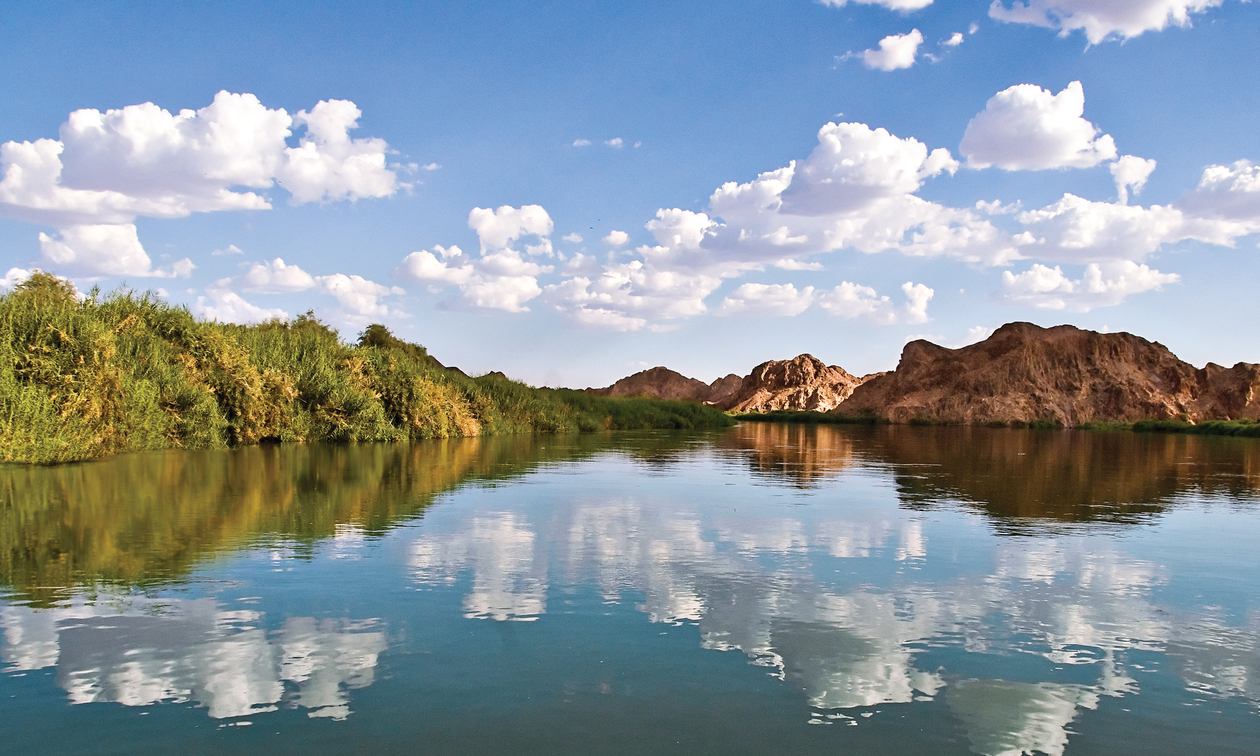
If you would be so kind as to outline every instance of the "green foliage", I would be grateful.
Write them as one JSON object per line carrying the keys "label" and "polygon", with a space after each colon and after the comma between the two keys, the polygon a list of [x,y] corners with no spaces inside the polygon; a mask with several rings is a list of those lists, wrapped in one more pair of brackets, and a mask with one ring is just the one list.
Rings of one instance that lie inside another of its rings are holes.
{"label": "green foliage", "polygon": [[250,327],[196,320],[186,308],[173,307],[152,296],[126,290],[79,299],[70,283],[39,272],[0,299],[0,461],[48,464],[94,458],[120,452],[167,448],[206,449],[271,442],[332,441],[337,442],[392,441],[515,433],[553,433],[600,429],[719,427],[733,422],[718,410],[691,404],[593,397],[577,392],[537,389],[493,374],[474,379],[439,367],[423,347],[400,340],[378,323],[366,328],[355,347],[343,343],[336,332],[309,312],[290,321],[274,320]]}
{"label": "green foliage", "polygon": [[1260,422],[1249,420],[1207,421],[1195,425],[1184,420],[1171,419],[1169,420],[1146,420],[1135,422],[1132,427],[1133,431],[1142,432],[1167,433],[1182,433],[1196,435],[1210,435],[1248,437],[1260,437]]}

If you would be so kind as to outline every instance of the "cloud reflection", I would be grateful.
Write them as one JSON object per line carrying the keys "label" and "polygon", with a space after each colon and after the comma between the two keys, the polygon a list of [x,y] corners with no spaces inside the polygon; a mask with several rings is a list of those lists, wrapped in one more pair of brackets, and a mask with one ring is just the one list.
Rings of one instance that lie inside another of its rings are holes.
{"label": "cloud reflection", "polygon": [[0,619],[4,627],[3,659],[10,672],[56,667],[58,684],[65,690],[71,703],[115,702],[128,706],[146,706],[161,702],[197,702],[215,719],[242,717],[276,710],[280,705],[305,709],[309,716],[342,720],[351,714],[348,691],[373,684],[378,655],[386,648],[385,636],[374,621],[317,620],[307,617],[290,618],[279,630],[268,633],[260,627],[263,614],[250,610],[225,610],[212,599],[157,601],[131,596],[123,609],[104,603],[79,603],[51,609],[34,609],[21,605],[4,606]]}

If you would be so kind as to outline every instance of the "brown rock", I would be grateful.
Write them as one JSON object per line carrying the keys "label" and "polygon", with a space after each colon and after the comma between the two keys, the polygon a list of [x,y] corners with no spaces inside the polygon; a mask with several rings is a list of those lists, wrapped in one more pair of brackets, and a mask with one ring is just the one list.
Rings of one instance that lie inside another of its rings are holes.
{"label": "brown rock", "polygon": [[709,404],[720,405],[725,401],[738,392],[743,382],[743,377],[733,373],[717,379],[709,386],[709,393],[703,400]]}
{"label": "brown rock", "polygon": [[872,414],[898,423],[916,419],[965,424],[1046,420],[1072,427],[1090,421],[1130,421],[1182,417],[1192,421],[1260,417],[1260,366],[1241,363],[1229,369],[1210,364],[1200,371],[1177,358],[1166,347],[1127,333],[1102,334],[1065,325],[1046,329],[1027,323],[1005,324],[984,342],[953,350],[919,340],[905,345],[897,370],[861,385],[837,410],[847,414]]}
{"label": "brown rock", "polygon": [[586,392],[598,395],[615,397],[646,396],[661,399],[703,401],[710,393],[710,386],[701,381],[686,377],[674,371],[658,366],[626,377],[605,388],[587,388]]}
{"label": "brown rock", "polygon": [[723,400],[710,402],[724,409],[739,412],[765,412],[779,410],[829,411],[845,400],[863,381],[837,366],[828,366],[808,353],[790,360],[765,362],[759,365],[742,381],[738,390]]}

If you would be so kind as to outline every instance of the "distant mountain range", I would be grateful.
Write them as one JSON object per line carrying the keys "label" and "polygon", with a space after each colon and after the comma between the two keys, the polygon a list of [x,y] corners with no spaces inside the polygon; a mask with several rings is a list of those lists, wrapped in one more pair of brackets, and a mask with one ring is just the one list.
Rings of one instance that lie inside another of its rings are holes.
{"label": "distant mountain range", "polygon": [[761,363],[742,379],[733,373],[708,384],[660,366],[626,377],[605,388],[586,390],[603,396],[646,396],[702,402],[728,411],[761,413],[778,410],[798,410],[874,416],[894,422],[923,421],[971,424],[1048,421],[1070,427],[1093,421],[1128,422],[1149,419],[1221,420],[1260,419],[1260,365],[1240,362],[1229,369],[1210,363],[1200,370],[1182,361],[1162,345],[1127,333],[1104,334],[1065,325],[1047,329],[1028,323],[1011,323],[998,328],[986,341],[953,350],[920,339],[906,344],[896,370],[859,377],[805,354],[792,359]]}

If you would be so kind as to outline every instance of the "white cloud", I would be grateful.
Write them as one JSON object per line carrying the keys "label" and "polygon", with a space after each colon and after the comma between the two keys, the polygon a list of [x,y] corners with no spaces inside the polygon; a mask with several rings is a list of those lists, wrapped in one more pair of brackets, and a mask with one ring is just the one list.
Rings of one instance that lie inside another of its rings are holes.
{"label": "white cloud", "polygon": [[387,305],[379,302],[380,298],[392,295],[402,295],[406,292],[398,287],[388,287],[363,278],[357,275],[347,275],[339,273],[316,278],[323,292],[333,296],[347,313],[358,316],[371,317],[383,317],[391,313]]}
{"label": "white cloud", "polygon": [[243,324],[260,322],[274,318],[287,319],[288,315],[284,310],[261,308],[246,301],[235,292],[227,288],[209,287],[206,292],[208,296],[198,297],[194,309],[200,317],[227,323]]}
{"label": "white cloud", "polygon": [[386,197],[395,193],[400,186],[395,173],[386,166],[387,142],[377,138],[352,139],[347,132],[357,127],[361,112],[354,103],[346,100],[320,101],[310,112],[301,111],[291,118],[294,124],[306,126],[306,133],[300,140],[298,147],[285,149],[283,162],[276,174],[278,182],[291,193],[291,204],[349,199]]}
{"label": "white cloud", "polygon": [[1126,155],[1121,157],[1109,167],[1116,184],[1119,204],[1127,206],[1130,188],[1134,196],[1140,193],[1150,175],[1158,165],[1154,159],[1145,159],[1130,155]]}
{"label": "white cloud", "polygon": [[890,35],[880,40],[878,49],[870,49],[857,53],[848,53],[845,58],[860,58],[867,68],[887,71],[908,68],[914,64],[918,49],[924,39],[919,29],[913,29],[910,33],[902,35]]}
{"label": "white cloud", "polygon": [[1188,212],[1207,218],[1239,221],[1242,230],[1239,234],[1260,230],[1260,167],[1242,159],[1229,166],[1212,165],[1205,169],[1198,186],[1175,203]]}
{"label": "white cloud", "polygon": [[933,0],[820,0],[821,4],[833,7],[844,7],[849,1],[856,4],[877,5],[882,6],[890,10],[905,12],[921,9],[932,4]]}
{"label": "white cloud", "polygon": [[[206,108],[171,113],[150,102],[102,112],[91,108],[72,112],[60,129],[59,138],[0,144],[0,215],[59,228],[57,236],[40,235],[44,257],[87,275],[183,275],[192,262],[179,262],[169,271],[155,271],[135,234],[136,217],[177,218],[199,212],[269,209],[272,203],[260,192],[280,183],[289,191],[291,203],[388,196],[405,186],[385,163],[386,143],[379,139],[350,139],[348,131],[356,127],[360,111],[349,101],[329,100],[292,116],[282,109],[267,109],[254,95],[219,92]],[[296,148],[285,144],[294,126],[306,129]]]}
{"label": "white cloud", "polygon": [[962,44],[964,40],[964,35],[960,32],[955,32],[951,37],[939,43],[943,46],[952,47],[956,47]]}
{"label": "white cloud", "polygon": [[335,297],[347,316],[380,317],[400,312],[392,312],[378,299],[391,295],[402,295],[406,292],[398,287],[387,287],[358,276],[338,273],[315,277],[297,265],[286,264],[282,258],[276,258],[269,262],[251,264],[245,272],[233,278],[220,279],[205,289],[211,300],[203,305],[199,298],[199,309],[217,314],[208,316],[231,322],[251,322],[255,320],[283,316],[282,311],[256,307],[235,294],[237,290],[259,294],[285,294],[312,290]]}
{"label": "white cloud", "polygon": [[235,279],[225,279],[219,283],[232,281],[234,286],[252,293],[271,294],[300,292],[316,287],[316,279],[297,265],[289,265],[278,257],[268,263],[253,263],[245,273]]}
{"label": "white cloud", "polygon": [[579,233],[574,232],[569,234],[568,234],[561,237],[563,241],[574,244],[579,244],[583,242],[583,238]]}
{"label": "white cloud", "polygon": [[23,282],[31,276],[34,271],[15,267],[9,269],[3,278],[0,278],[0,292],[7,292],[11,291],[19,284]]}
{"label": "white cloud", "polygon": [[466,254],[456,246],[435,248],[438,254],[423,250],[409,254],[394,271],[395,275],[426,284],[434,291],[453,285],[460,288],[459,306],[515,312],[529,311],[525,303],[543,293],[536,276],[554,271],[552,266],[544,266],[526,259],[509,245],[523,237],[534,236],[539,238],[539,244],[526,246],[526,252],[532,256],[554,255],[548,235],[553,231],[553,221],[540,205],[528,205],[518,208],[503,206],[495,210],[475,208],[470,212],[468,225],[479,235],[480,256],[475,258]]}
{"label": "white cloud", "polygon": [[229,244],[226,248],[216,249],[211,252],[211,256],[243,255],[244,251],[232,244]]}
{"label": "white cloud", "polygon": [[432,162],[421,166],[422,170],[429,171],[433,171],[441,169],[442,167],[441,165],[435,162]]}
{"label": "white cloud", "polygon": [[1098,2],[1094,0],[1014,0],[1010,8],[1005,7],[1003,0],[992,0],[988,14],[993,18],[1004,22],[1028,24],[1060,31],[1065,36],[1075,30],[1082,30],[1091,44],[1097,44],[1108,39],[1128,39],[1149,31],[1160,31],[1171,25],[1184,27],[1191,25],[1191,15],[1221,5],[1222,0],[1128,0],[1124,2]]}
{"label": "white cloud", "polygon": [[1208,219],[1192,216],[1172,206],[1153,205],[1145,207],[1094,202],[1066,193],[1059,201],[1042,209],[1022,212],[1016,217],[1026,228],[1027,244],[1020,249],[1024,256],[1059,262],[1079,263],[1124,260],[1141,260],[1163,245],[1189,239],[1217,245],[1232,245],[1234,238],[1249,229],[1248,224]]}
{"label": "white cloud", "polygon": [[546,211],[540,205],[526,205],[516,208],[504,205],[495,210],[477,207],[470,211],[468,226],[476,232],[480,240],[482,253],[492,250],[505,248],[513,242],[523,236],[534,235],[541,237],[549,236],[553,229],[553,223]]}
{"label": "white cloud", "polygon": [[1002,285],[994,299],[1003,304],[1034,307],[1044,309],[1085,312],[1097,307],[1117,305],[1129,295],[1161,289],[1163,285],[1178,282],[1179,276],[1175,274],[1164,274],[1145,265],[1123,260],[1101,264],[1088,264],[1081,279],[1073,280],[1067,277],[1058,266],[1052,268],[1034,263],[1029,270],[1018,274],[1004,270]]}
{"label": "white cloud", "polygon": [[881,324],[907,323],[912,324],[928,322],[927,306],[935,291],[925,285],[906,282],[901,288],[906,299],[905,303],[899,306],[894,304],[889,297],[878,295],[875,289],[845,281],[831,291],[821,294],[818,299],[820,306],[830,314],[848,319],[863,317]]}
{"label": "white cloud", "polygon": [[[394,274],[408,279],[429,284],[438,288],[448,285],[461,285],[467,283],[474,274],[472,267],[466,263],[467,259],[458,246],[445,247],[435,246],[436,255],[426,250],[414,252],[405,257],[399,267],[395,269]],[[464,260],[463,264],[448,264],[446,260]]]}
{"label": "white cloud", "polygon": [[593,143],[589,140],[580,138],[575,140],[572,144],[572,146],[577,147],[584,147],[589,146]]}
{"label": "white cloud", "polygon": [[795,316],[807,310],[814,301],[814,287],[809,285],[798,291],[793,284],[773,285],[747,283],[740,286],[725,299],[716,313],[725,315],[740,314],[771,316]]}
{"label": "white cloud", "polygon": [[623,147],[624,143],[622,138],[617,137],[604,141],[604,145],[617,149]]}
{"label": "white cloud", "polygon": [[629,236],[625,231],[613,230],[601,241],[610,246],[619,247],[625,245],[629,240]]}
{"label": "white cloud", "polygon": [[975,326],[967,330],[967,334],[963,342],[958,346],[964,346],[980,342],[992,335],[995,329],[983,326]]}
{"label": "white cloud", "polygon": [[1055,168],[1087,168],[1116,157],[1116,148],[1111,135],[1098,135],[1098,129],[1084,117],[1084,94],[1080,81],[1074,81],[1056,95],[1033,84],[1015,85],[995,95],[986,103],[986,108],[968,123],[960,147],[969,167],[978,169],[995,166],[1005,170],[1041,170]]}
{"label": "white cloud", "polygon": [[39,237],[42,258],[63,273],[91,277],[114,276],[154,277],[189,277],[196,266],[186,258],[176,263],[169,269],[153,269],[151,260],[141,244],[134,224],[77,225],[65,228],[52,237],[40,232]]}

